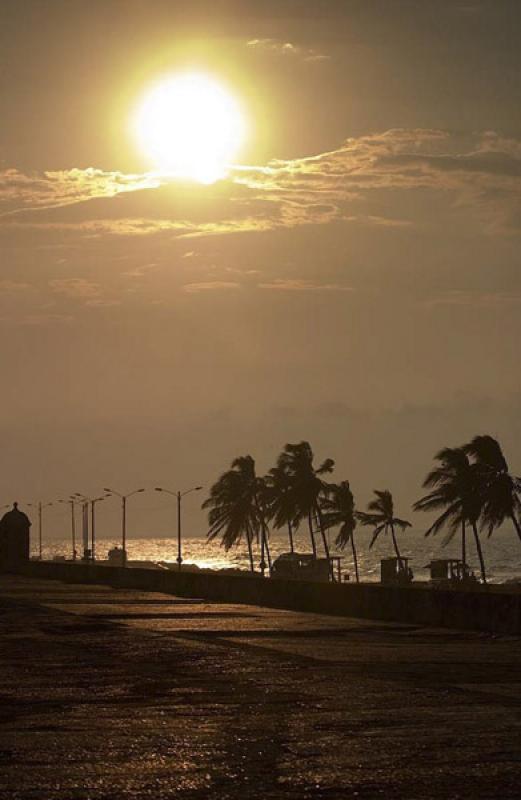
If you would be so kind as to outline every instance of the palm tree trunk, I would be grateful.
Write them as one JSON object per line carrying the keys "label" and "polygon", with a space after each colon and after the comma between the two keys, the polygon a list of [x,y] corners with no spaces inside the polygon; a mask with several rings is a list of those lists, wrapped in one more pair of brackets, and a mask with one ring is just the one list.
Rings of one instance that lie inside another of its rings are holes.
{"label": "palm tree trunk", "polygon": [[316,517],[322,540],[325,554],[328,560],[330,559],[330,555],[329,546],[327,540],[327,538],[324,527],[321,513],[320,508],[316,507]]}
{"label": "palm tree trunk", "polygon": [[486,585],[486,577],[485,566],[481,544],[477,527],[476,522],[472,522],[472,527],[474,535],[480,566],[482,580]]}
{"label": "palm tree trunk", "polygon": [[335,581],[332,562],[330,556],[329,546],[327,540],[327,538],[323,523],[322,516],[319,506],[317,505],[315,510],[317,522],[319,527],[323,544],[325,555],[328,562],[329,573],[331,581]]}
{"label": "palm tree trunk", "polygon": [[288,520],[288,532],[290,548],[290,552],[294,554],[294,545],[293,534],[292,525],[290,520]]}
{"label": "palm tree trunk", "polygon": [[465,520],[462,520],[462,557],[463,569],[465,573],[466,565],[466,531]]}
{"label": "palm tree trunk", "polygon": [[313,531],[312,517],[311,510],[308,515],[308,524],[311,542],[312,549],[315,560],[317,556],[317,551],[316,544]]}
{"label": "palm tree trunk", "polygon": [[250,569],[252,573],[255,571],[254,566],[253,553],[252,546],[251,531],[248,525],[246,532],[249,559],[250,563]]}
{"label": "palm tree trunk", "polygon": [[[259,503],[257,496],[254,497],[255,505],[261,528],[261,558],[260,565],[262,577],[264,577],[266,566],[268,566],[270,575],[272,567],[268,541],[266,533],[267,529],[264,513]],[[266,565],[265,556],[267,556],[268,563]]]}
{"label": "palm tree trunk", "polygon": [[271,578],[272,570],[272,563],[269,545],[269,538],[267,532],[266,526],[263,526],[263,533],[265,544],[265,549],[267,558],[269,574]]}
{"label": "palm tree trunk", "polygon": [[400,552],[399,551],[398,545],[395,533],[394,526],[391,522],[390,527],[393,544],[396,556],[398,561],[398,565],[400,570],[403,568],[403,564]]}
{"label": "palm tree trunk", "polygon": [[260,568],[262,577],[264,577],[265,570],[266,566],[265,557],[265,538],[264,525],[261,528],[261,551]]}
{"label": "palm tree trunk", "polygon": [[519,538],[521,541],[521,526],[514,513],[511,514],[511,519],[516,531]]}
{"label": "palm tree trunk", "polygon": [[351,543],[354,566],[356,582],[358,583],[360,582],[359,577],[358,563],[357,554],[354,538],[354,534],[351,532]]}

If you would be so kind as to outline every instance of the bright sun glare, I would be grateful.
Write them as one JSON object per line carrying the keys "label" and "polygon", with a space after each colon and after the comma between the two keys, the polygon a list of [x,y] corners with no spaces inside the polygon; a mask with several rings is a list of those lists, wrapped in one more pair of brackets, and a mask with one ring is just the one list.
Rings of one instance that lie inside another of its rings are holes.
{"label": "bright sun glare", "polygon": [[139,145],[145,154],[161,172],[206,184],[213,183],[226,175],[228,167],[236,157],[245,137],[246,129],[244,116],[237,100],[219,83],[206,75],[197,73],[186,73],[164,79],[147,92],[138,106],[133,121],[133,127]]}

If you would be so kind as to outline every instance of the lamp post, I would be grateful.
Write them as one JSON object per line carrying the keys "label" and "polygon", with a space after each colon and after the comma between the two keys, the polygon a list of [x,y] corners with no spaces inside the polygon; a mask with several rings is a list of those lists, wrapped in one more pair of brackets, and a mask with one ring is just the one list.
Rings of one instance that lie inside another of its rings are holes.
{"label": "lamp post", "polygon": [[71,500],[81,506],[82,539],[83,549],[83,555],[81,559],[83,561],[88,561],[90,557],[88,521],[88,507],[89,499],[81,493],[77,492],[71,495]]}
{"label": "lamp post", "polygon": [[76,502],[79,502],[77,498],[71,495],[69,499],[65,500],[62,499],[57,502],[70,505],[71,511],[71,536],[72,556],[72,560],[75,561],[77,556],[76,545],[76,531],[75,508]]}
{"label": "lamp post", "polygon": [[105,499],[106,496],[99,496],[101,497],[94,498],[90,500],[91,506],[91,555],[93,562],[95,559],[96,536],[95,531],[95,507],[97,503]]}
{"label": "lamp post", "polygon": [[203,486],[197,486],[182,492],[178,491],[174,491],[160,487],[156,487],[155,491],[167,493],[177,498],[177,551],[178,553],[177,558],[178,570],[181,570],[182,560],[182,550],[181,527],[181,498],[192,492],[201,490]]}
{"label": "lamp post", "polygon": [[39,561],[43,560],[42,557],[42,539],[43,517],[42,513],[44,508],[48,507],[53,505],[53,501],[45,503],[40,501],[36,504],[28,503],[27,506],[36,506],[38,513],[38,523]]}
{"label": "lamp post", "polygon": [[96,535],[95,522],[95,508],[96,504],[110,496],[110,494],[108,494],[94,498],[89,498],[76,492],[74,496],[81,502],[88,504],[90,503],[91,509],[91,560],[94,561],[95,559]]}
{"label": "lamp post", "polygon": [[127,566],[126,539],[126,502],[128,498],[138,493],[145,492],[144,488],[137,489],[125,495],[109,488],[102,489],[110,495],[116,495],[121,499],[122,517],[122,552],[123,566]]}

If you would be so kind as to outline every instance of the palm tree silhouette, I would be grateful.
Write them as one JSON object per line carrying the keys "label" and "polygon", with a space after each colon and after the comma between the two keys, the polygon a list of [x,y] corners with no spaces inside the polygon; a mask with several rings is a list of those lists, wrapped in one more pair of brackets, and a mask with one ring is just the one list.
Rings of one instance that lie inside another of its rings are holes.
{"label": "palm tree silhouette", "polygon": [[464,565],[466,557],[465,532],[467,523],[472,528],[479,560],[482,580],[486,584],[486,571],[480,539],[477,526],[483,507],[478,468],[469,459],[464,447],[444,448],[436,454],[435,459],[440,463],[427,476],[422,486],[432,490],[414,504],[413,509],[419,511],[427,511],[444,510],[426,532],[426,536],[436,533],[445,527],[449,530],[443,544],[451,540],[460,528],[462,535],[462,558]]}
{"label": "palm tree silhouette", "polygon": [[320,503],[327,489],[327,485],[320,477],[333,471],[334,463],[333,459],[327,459],[316,469],[313,464],[314,455],[310,445],[306,440],[296,444],[286,444],[277,464],[287,473],[291,483],[291,493],[296,511],[295,520],[299,522],[307,518],[313,554],[316,558],[317,550],[313,527],[317,526],[321,535],[324,551],[329,563],[332,576],[329,548],[321,515]]}
{"label": "palm tree silhouette", "polygon": [[[268,566],[270,577],[272,572],[272,564],[269,543],[269,533],[266,520],[269,518],[269,509],[267,503],[267,487],[266,478],[256,477],[255,482],[255,489],[253,497],[254,502],[257,512],[261,534],[261,554],[260,567],[263,577],[267,566]],[[267,558],[267,563],[264,559]]]}
{"label": "palm tree silhouette", "polygon": [[338,527],[339,531],[335,541],[336,546],[343,550],[350,542],[352,551],[356,582],[359,583],[359,576],[358,561],[354,534],[356,526],[356,520],[353,495],[350,489],[349,481],[344,481],[339,484],[329,485],[327,495],[322,502],[322,516],[324,528]]}
{"label": "palm tree silhouette", "polygon": [[247,543],[251,571],[254,572],[253,547],[253,540],[259,541],[259,532],[262,538],[263,550],[266,543],[266,531],[257,496],[262,488],[255,471],[255,460],[248,455],[234,459],[230,470],[222,474],[211,488],[209,496],[201,507],[208,510],[209,531],[206,538],[210,541],[222,534],[221,542],[227,551],[233,546],[239,544],[244,535]]}
{"label": "palm tree silhouette", "polygon": [[298,527],[298,516],[291,479],[284,465],[279,462],[272,468],[264,479],[265,489],[264,497],[269,517],[277,529],[287,526],[290,552],[294,554],[294,540],[293,533]]}
{"label": "palm tree silhouette", "polygon": [[382,531],[386,534],[390,531],[395,552],[399,567],[402,569],[403,564],[396,537],[395,528],[403,530],[412,526],[410,522],[394,516],[394,504],[391,492],[387,490],[374,490],[375,498],[368,505],[368,512],[356,512],[357,519],[365,526],[372,526],[374,529],[372,538],[369,546],[371,549]]}
{"label": "palm tree silhouette", "polygon": [[521,525],[519,518],[521,511],[521,479],[512,475],[509,471],[508,465],[498,441],[489,435],[481,435],[475,437],[470,443],[464,446],[465,453],[474,458],[483,501],[482,512],[483,523],[488,526],[489,536],[494,529],[500,527],[507,519],[512,522],[520,540],[521,538]]}

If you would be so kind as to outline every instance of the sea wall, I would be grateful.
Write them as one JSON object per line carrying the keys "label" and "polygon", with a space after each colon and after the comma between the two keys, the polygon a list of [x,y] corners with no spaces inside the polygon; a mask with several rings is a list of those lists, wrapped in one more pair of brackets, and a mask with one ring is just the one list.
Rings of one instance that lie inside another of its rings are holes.
{"label": "sea wall", "polygon": [[243,603],[292,610],[422,625],[485,631],[515,635],[521,634],[521,592],[496,591],[493,587],[479,587],[473,590],[443,590],[424,585],[402,587],[373,584],[330,584],[211,573],[112,567],[93,564],[30,561],[16,570],[31,577],[56,579],[66,582],[104,584],[122,588],[161,592],[184,597],[190,597],[229,603]]}

